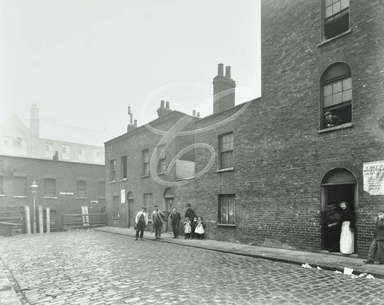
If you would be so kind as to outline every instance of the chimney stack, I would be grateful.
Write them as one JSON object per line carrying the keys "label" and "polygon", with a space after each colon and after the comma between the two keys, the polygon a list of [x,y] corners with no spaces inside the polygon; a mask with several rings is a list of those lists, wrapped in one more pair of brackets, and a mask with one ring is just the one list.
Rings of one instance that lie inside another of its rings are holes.
{"label": "chimney stack", "polygon": [[127,132],[128,132],[136,128],[137,123],[136,118],[133,122],[133,114],[131,110],[131,108],[132,107],[128,106],[128,112],[129,120],[129,124],[127,126]]}
{"label": "chimney stack", "polygon": [[161,106],[157,109],[157,113],[159,117],[161,117],[169,113],[170,112],[172,112],[171,108],[170,110],[170,105],[169,101],[161,100],[160,105]]}
{"label": "chimney stack", "polygon": [[34,104],[31,106],[30,113],[30,126],[31,136],[37,138],[39,138],[39,110],[36,104]]}
{"label": "chimney stack", "polygon": [[196,110],[193,110],[192,114],[195,118],[196,114]]}
{"label": "chimney stack", "polygon": [[200,112],[197,112],[197,117],[200,118]]}
{"label": "chimney stack", "polygon": [[214,77],[213,82],[213,94],[214,92],[213,101],[213,112],[218,113],[233,108],[235,105],[235,89],[236,85],[235,81],[231,77],[231,67],[226,65],[225,70],[225,75],[223,75],[223,68],[224,66],[221,62],[218,66],[218,74]]}

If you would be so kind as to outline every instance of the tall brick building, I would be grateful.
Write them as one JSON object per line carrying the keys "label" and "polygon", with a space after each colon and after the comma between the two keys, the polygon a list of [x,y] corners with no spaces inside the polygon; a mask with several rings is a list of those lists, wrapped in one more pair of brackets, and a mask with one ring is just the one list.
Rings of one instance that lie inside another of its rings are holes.
{"label": "tall brick building", "polygon": [[[143,205],[150,207],[155,202],[161,204],[163,209],[168,209],[171,204],[183,211],[186,203],[191,203],[197,213],[205,217],[210,238],[245,242],[259,245],[316,250],[323,249],[328,236],[323,229],[323,214],[329,206],[344,200],[351,205],[357,221],[355,251],[359,255],[365,255],[372,235],[374,217],[377,212],[384,209],[384,194],[380,188],[382,184],[384,140],[384,36],[381,30],[384,26],[384,5],[383,1],[331,0],[263,0],[262,8],[262,98],[235,106],[234,83],[228,66],[225,76],[221,64],[214,80],[214,114],[204,118],[191,117],[170,110],[153,122],[141,127],[132,129],[124,135],[106,142],[107,175],[115,172],[115,179],[109,179],[106,191],[107,204],[111,215],[110,221],[123,226],[132,224],[132,215]],[[368,181],[363,169],[377,161],[372,179]],[[378,191],[366,185],[378,181]],[[165,170],[170,163],[172,171]],[[123,173],[116,179],[116,173]]]}

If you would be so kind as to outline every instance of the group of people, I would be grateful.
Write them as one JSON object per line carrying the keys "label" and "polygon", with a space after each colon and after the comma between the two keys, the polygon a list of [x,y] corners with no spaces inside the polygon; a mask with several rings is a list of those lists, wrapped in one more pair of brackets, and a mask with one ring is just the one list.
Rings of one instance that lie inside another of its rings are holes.
{"label": "group of people", "polygon": [[[196,215],[192,208],[190,204],[187,204],[187,208],[185,214],[183,222],[183,231],[185,235],[185,239],[195,238],[198,239],[204,239],[206,230],[206,226],[204,222],[202,217]],[[160,210],[158,206],[154,206],[154,211],[152,212],[151,219],[153,227],[153,231],[156,239],[160,239],[163,227],[163,223],[167,221],[165,214]],[[136,240],[140,239],[143,240],[144,230],[148,224],[149,220],[148,214],[145,207],[143,207],[142,210],[137,213],[135,220]],[[178,239],[181,229],[180,227],[181,223],[181,215],[174,206],[171,212],[169,215],[169,219],[172,227],[173,237]]]}
{"label": "group of people", "polygon": [[[355,247],[354,243],[355,239],[355,219],[353,211],[347,202],[343,201],[337,206],[329,205],[327,211],[325,225],[326,231],[325,248],[332,252],[339,252],[348,255],[353,253]],[[377,260],[379,264],[384,264],[384,212],[380,212],[377,216],[375,226],[374,235],[368,253],[368,259],[363,262],[368,264],[372,264]]]}
{"label": "group of people", "polygon": [[326,214],[325,231],[326,229],[325,248],[332,252],[340,252],[348,255],[353,253],[355,248],[354,244],[355,222],[354,212],[346,201],[341,201],[338,206],[330,205],[328,206]]}

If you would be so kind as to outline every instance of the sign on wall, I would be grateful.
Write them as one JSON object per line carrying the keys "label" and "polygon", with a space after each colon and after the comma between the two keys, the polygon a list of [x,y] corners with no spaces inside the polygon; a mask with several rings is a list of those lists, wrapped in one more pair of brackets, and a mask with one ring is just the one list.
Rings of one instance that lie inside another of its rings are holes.
{"label": "sign on wall", "polygon": [[125,204],[126,202],[126,200],[125,189],[121,189],[121,204]]}
{"label": "sign on wall", "polygon": [[364,191],[368,192],[371,195],[384,195],[384,160],[382,161],[368,162],[363,164],[363,185]]}

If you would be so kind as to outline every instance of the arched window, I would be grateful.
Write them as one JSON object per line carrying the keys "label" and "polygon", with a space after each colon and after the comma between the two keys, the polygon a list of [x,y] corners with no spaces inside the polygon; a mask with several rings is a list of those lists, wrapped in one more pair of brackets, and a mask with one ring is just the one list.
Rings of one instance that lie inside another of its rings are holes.
{"label": "arched window", "polygon": [[323,74],[321,78],[321,86],[322,90],[321,95],[321,128],[329,128],[348,123],[352,121],[352,82],[351,71],[348,65],[344,63],[336,63],[327,68],[327,69]]}
{"label": "arched window", "polygon": [[324,38],[329,39],[345,32],[349,29],[349,12],[350,0],[324,0]]}

